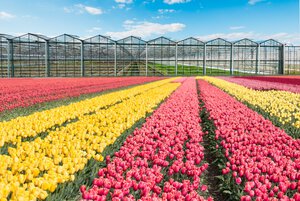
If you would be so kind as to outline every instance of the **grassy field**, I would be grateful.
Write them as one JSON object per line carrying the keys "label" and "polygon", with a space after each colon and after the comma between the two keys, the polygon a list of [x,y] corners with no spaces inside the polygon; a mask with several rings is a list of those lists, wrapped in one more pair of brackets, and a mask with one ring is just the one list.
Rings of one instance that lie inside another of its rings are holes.
{"label": "grassy field", "polygon": [[[178,65],[178,76],[190,76],[203,75],[203,67],[192,66],[188,66]],[[149,63],[148,66],[155,69],[159,72],[164,75],[168,75],[172,76],[176,74],[175,70],[175,66],[171,66],[162,64],[159,64]],[[216,69],[207,67],[206,70],[206,75],[216,76],[221,75],[230,75],[230,71],[228,71],[221,69]],[[250,73],[245,73],[237,71],[234,71],[234,75],[254,75]]]}

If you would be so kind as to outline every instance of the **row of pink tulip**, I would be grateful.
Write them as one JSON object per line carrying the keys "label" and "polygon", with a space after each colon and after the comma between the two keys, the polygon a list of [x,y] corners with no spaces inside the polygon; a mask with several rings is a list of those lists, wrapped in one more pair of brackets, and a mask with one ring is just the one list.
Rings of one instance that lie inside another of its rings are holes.
{"label": "row of pink tulip", "polygon": [[121,78],[60,78],[38,79],[4,79],[0,80],[0,112],[20,107],[25,107],[33,105],[39,103],[71,97],[75,97],[79,96],[83,94],[87,94],[94,93],[117,88],[122,87],[149,82],[161,79],[162,78],[146,77],[135,77]]}
{"label": "row of pink tulip", "polygon": [[274,82],[278,83],[285,84],[300,85],[300,77],[298,76],[246,76],[242,78],[253,80],[258,80],[263,81]]}
{"label": "row of pink tulip", "polygon": [[299,85],[291,84],[280,83],[280,84],[276,82],[266,81],[251,79],[242,78],[238,77],[222,77],[222,79],[227,81],[235,83],[246,87],[249,88],[257,90],[276,90],[287,91],[295,93],[300,93],[300,89]]}
{"label": "row of pink tulip", "polygon": [[226,159],[226,166],[222,171],[224,175],[228,175],[234,178],[236,185],[240,186],[243,190],[243,195],[240,200],[300,200],[300,140],[296,140],[289,136],[282,130],[274,126],[270,121],[265,119],[260,115],[253,111],[224,92],[202,80],[199,81],[200,98],[204,101],[206,109],[209,111],[211,120],[212,119],[216,127],[215,138],[219,143],[216,147],[217,150],[222,150]]}
{"label": "row of pink tulip", "polygon": [[133,200],[137,199],[146,200],[212,200],[212,198],[207,196],[207,186],[202,183],[201,177],[209,165],[203,162],[204,154],[204,149],[202,145],[202,138],[204,134],[201,130],[200,124],[201,120],[199,116],[199,102],[197,96],[196,81],[192,77],[184,81],[179,89],[174,92],[146,121],[140,129],[136,129],[132,135],[128,137],[119,151],[115,153],[113,158],[106,157],[107,167],[100,169],[98,173],[99,177],[94,179],[92,186],[88,191],[84,185],[80,188],[83,200],[105,200],[109,198],[113,200]]}

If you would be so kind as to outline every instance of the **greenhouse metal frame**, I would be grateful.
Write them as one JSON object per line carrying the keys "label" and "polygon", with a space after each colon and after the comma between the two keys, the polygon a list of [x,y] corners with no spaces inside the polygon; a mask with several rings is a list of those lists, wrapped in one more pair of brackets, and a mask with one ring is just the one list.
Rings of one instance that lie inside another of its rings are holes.
{"label": "greenhouse metal frame", "polygon": [[12,49],[11,44],[12,46],[12,42],[11,41],[13,37],[8,35],[0,34],[0,77],[11,77],[11,70],[12,63],[11,65],[12,58],[8,58],[11,56],[13,56]]}
{"label": "greenhouse metal frame", "polygon": [[116,54],[115,50],[116,42],[107,37],[99,35],[92,37],[84,40],[83,53],[84,51],[83,68],[84,68],[83,72],[83,76],[115,76],[116,72],[115,58]]}
{"label": "greenhouse metal frame", "polygon": [[143,40],[137,37],[131,36],[128,37],[120,40],[116,41],[117,46],[116,51],[117,58],[116,59],[116,75],[119,76],[136,76],[145,75],[147,74],[146,69],[146,41]]}
{"label": "greenhouse metal frame", "polygon": [[273,39],[257,42],[247,38],[236,41],[230,41],[220,38],[215,39],[205,42],[192,37],[179,41],[175,41],[165,37],[161,37],[148,41],[143,40],[139,37],[131,36],[116,41],[106,36],[99,35],[85,39],[69,34],[64,34],[51,38],[37,34],[28,33],[24,35],[16,37],[4,34],[0,34],[0,77],[79,77],[84,76],[88,77],[95,76],[183,76],[206,75],[275,75],[279,74],[292,75],[300,75],[300,46],[285,45]]}
{"label": "greenhouse metal frame", "polygon": [[83,60],[83,41],[76,36],[68,34],[64,34],[59,36],[49,39],[49,65],[47,71],[50,77],[75,77],[84,76]]}

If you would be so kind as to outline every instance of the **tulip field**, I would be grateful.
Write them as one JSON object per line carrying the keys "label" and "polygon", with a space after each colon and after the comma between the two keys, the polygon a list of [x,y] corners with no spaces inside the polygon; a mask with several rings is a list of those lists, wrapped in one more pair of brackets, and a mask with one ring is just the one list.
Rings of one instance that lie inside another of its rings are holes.
{"label": "tulip field", "polygon": [[253,200],[264,201],[300,201],[300,77],[294,76],[222,77],[207,77],[116,77],[90,78],[0,79],[0,201],[53,201],[151,200],[222,201],[249,201]]}

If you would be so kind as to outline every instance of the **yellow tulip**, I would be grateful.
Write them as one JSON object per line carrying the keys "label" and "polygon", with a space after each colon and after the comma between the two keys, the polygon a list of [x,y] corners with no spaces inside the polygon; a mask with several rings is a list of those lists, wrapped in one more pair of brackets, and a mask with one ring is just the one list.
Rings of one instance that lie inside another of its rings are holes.
{"label": "yellow tulip", "polygon": [[[120,135],[137,121],[153,110],[159,103],[170,95],[180,84],[178,83],[169,83],[170,79],[147,84],[145,88],[140,86],[125,90],[114,100],[118,103],[104,109],[100,109],[93,114],[80,116],[79,120],[57,130],[52,130],[44,139],[38,138],[30,142],[20,142],[17,147],[9,149],[10,156],[0,155],[0,163],[3,161],[5,168],[0,167],[1,172],[8,176],[1,182],[6,186],[10,186],[9,191],[17,199],[19,195],[18,190],[21,186],[24,177],[28,189],[24,188],[26,193],[37,199],[45,199],[47,196],[47,191],[52,192],[56,189],[58,184],[68,181],[73,181],[75,178],[74,174],[84,168],[88,161],[92,158],[99,161],[103,160],[102,152],[108,145],[113,144]],[[111,103],[111,100],[107,100],[106,98],[113,98],[111,95],[104,98],[100,98],[85,102],[85,104],[90,104],[95,107],[100,104],[105,105],[105,103],[99,102],[99,100]],[[20,176],[20,169],[26,170],[24,176]],[[70,115],[73,112],[69,111]],[[8,170],[10,167],[12,171]]]}
{"label": "yellow tulip", "polygon": [[252,105],[257,108],[260,108],[272,116],[277,117],[282,124],[286,124],[288,123],[293,125],[297,128],[300,128],[300,94],[283,91],[269,90],[271,91],[262,91],[249,89],[243,86],[220,79],[212,77],[204,77],[200,79],[203,79],[207,81],[225,91],[239,100],[246,102]]}

